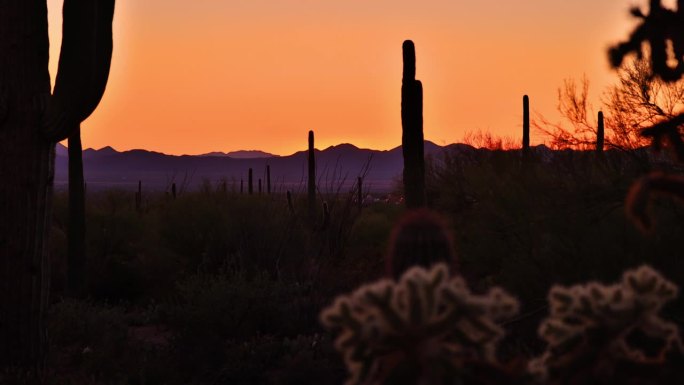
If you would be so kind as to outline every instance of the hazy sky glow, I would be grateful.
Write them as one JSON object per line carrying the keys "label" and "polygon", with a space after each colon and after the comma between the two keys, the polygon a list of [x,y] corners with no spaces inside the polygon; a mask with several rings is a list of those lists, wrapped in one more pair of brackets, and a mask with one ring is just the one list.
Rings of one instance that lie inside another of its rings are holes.
{"label": "hazy sky glow", "polygon": [[[118,0],[115,18],[115,52],[107,91],[98,109],[83,126],[83,146],[97,148],[110,145],[120,150],[142,148],[174,154],[188,154],[256,148],[278,154],[288,154],[305,148],[308,129],[315,130],[318,149],[343,142],[376,149],[389,149],[400,144],[401,41],[412,38],[417,47],[417,78],[423,81],[425,97],[425,138],[441,144],[460,141],[467,131],[482,130],[505,136],[520,136],[522,94],[530,94],[532,109],[556,120],[556,91],[564,78],[588,75],[594,97],[615,79],[606,59],[606,47],[626,37],[634,22],[626,12],[635,0],[474,0],[466,2],[451,0],[217,0],[188,1],[174,0]],[[50,0],[51,72],[54,78],[59,51],[62,0]],[[544,139],[533,134],[533,143]]]}

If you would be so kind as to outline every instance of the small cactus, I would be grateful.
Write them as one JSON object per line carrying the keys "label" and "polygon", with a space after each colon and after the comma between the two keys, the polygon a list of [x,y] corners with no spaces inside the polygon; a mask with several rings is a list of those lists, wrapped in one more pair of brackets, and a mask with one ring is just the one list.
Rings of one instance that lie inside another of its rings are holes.
{"label": "small cactus", "polygon": [[312,219],[315,215],[316,191],[316,168],[315,161],[314,138],[314,133],[311,129],[308,134],[308,182],[307,186],[308,190],[308,201],[309,215]]}
{"label": "small cactus", "polygon": [[251,195],[253,194],[253,172],[252,168],[249,168],[248,173],[248,194]]}
{"label": "small cactus", "polygon": [[176,183],[174,182],[171,187],[172,198],[175,200],[177,196]]}
{"label": "small cactus", "polygon": [[267,194],[271,195],[271,172],[270,165],[267,165],[266,168],[266,186]]}
{"label": "small cactus", "polygon": [[398,282],[386,279],[362,286],[351,294],[339,296],[332,305],[320,313],[324,327],[340,332],[335,341],[335,347],[343,356],[350,376],[346,385],[392,382],[388,379],[406,375],[406,369],[411,368],[411,379],[405,383],[439,383],[434,379],[454,376],[465,368],[470,360],[495,363],[495,353],[498,341],[503,337],[504,331],[495,321],[512,317],[518,310],[518,301],[498,287],[483,295],[476,295],[470,292],[462,278],[449,276],[448,266],[440,264],[428,270],[416,266],[404,274]]}
{"label": "small cactus", "polygon": [[523,134],[522,153],[524,159],[528,159],[530,151],[530,127],[529,96],[524,94],[523,99]]}
{"label": "small cactus", "polygon": [[596,139],[596,151],[598,154],[602,154],[604,149],[604,137],[605,133],[604,122],[604,115],[602,111],[599,111],[598,114],[597,141]]}
{"label": "small cactus", "polygon": [[[540,379],[549,383],[585,383],[583,379],[612,384],[619,364],[637,364],[662,363],[666,355],[682,346],[677,326],[660,318],[659,313],[664,304],[677,296],[678,288],[647,265],[625,272],[620,283],[608,286],[597,283],[592,283],[570,287],[554,286],[549,293],[550,315],[541,325],[538,333],[548,344],[546,352],[538,358],[530,362],[529,370]],[[659,350],[651,354],[652,346],[640,346],[631,339],[637,332],[659,342]]]}

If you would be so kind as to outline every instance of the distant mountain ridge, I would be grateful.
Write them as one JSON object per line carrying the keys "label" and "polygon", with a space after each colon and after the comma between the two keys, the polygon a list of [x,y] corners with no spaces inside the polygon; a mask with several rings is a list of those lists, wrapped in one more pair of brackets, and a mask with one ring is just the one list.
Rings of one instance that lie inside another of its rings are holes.
{"label": "distant mountain ridge", "polygon": [[277,157],[277,155],[271,154],[263,151],[257,150],[242,150],[238,151],[234,151],[226,153],[222,152],[212,152],[204,154],[198,155],[196,156],[209,157],[213,156],[218,157],[227,157],[237,159],[245,159],[264,158],[268,158]]}
{"label": "distant mountain ridge", "polygon": [[[109,146],[98,150],[87,148],[83,153],[85,179],[89,189],[118,187],[126,189],[136,189],[138,180],[142,181],[144,188],[154,190],[167,190],[172,182],[187,183],[189,188],[196,187],[206,179],[214,183],[224,180],[239,187],[241,178],[246,183],[249,167],[254,170],[255,186],[259,178],[265,179],[265,166],[270,165],[272,184],[277,188],[296,189],[304,185],[306,178],[306,169],[307,152],[303,150],[287,156],[279,156],[256,150],[236,151],[228,153],[216,152],[198,155],[171,155],[145,150],[118,151]],[[363,149],[347,143],[316,150],[317,172],[321,186],[339,183],[352,185],[367,168],[366,183],[374,189],[389,190],[400,177],[403,167],[401,146],[388,150]],[[68,165],[67,148],[58,143],[56,162],[55,182],[58,189],[66,185],[68,176]],[[438,153],[446,148],[426,140],[424,152],[428,155]]]}
{"label": "distant mountain ridge", "polygon": [[[182,184],[187,188],[193,189],[208,181],[215,184],[224,181],[238,190],[242,179],[246,185],[249,168],[253,169],[255,187],[260,179],[265,180],[266,166],[270,167],[272,184],[276,191],[292,190],[299,191],[305,187],[307,164],[307,151],[300,151],[287,156],[279,156],[256,150],[196,155],[169,155],[158,152],[138,149],[119,152],[111,147],[105,147],[99,150],[89,149],[83,150],[84,176],[89,190],[109,188],[136,189],[139,180],[147,191],[168,191],[172,182]],[[400,179],[403,168],[403,158],[401,146],[388,150],[361,149],[347,142],[316,151],[317,174],[321,191],[325,192],[339,185],[351,187],[359,176],[365,173],[364,184],[374,191],[390,191]],[[463,154],[475,154],[491,151],[484,149],[478,149],[466,144],[452,144],[441,146],[429,141],[424,141],[425,156],[437,156],[445,151]],[[56,160],[55,183],[57,189],[65,188],[68,179],[68,165],[67,148],[58,143]],[[535,152],[547,159],[553,156],[552,151],[543,145],[534,148]]]}

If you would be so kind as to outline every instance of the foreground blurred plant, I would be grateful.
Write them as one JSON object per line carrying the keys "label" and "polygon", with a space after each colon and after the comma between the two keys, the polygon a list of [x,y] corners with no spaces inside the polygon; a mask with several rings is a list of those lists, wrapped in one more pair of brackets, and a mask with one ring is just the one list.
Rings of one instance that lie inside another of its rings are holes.
{"label": "foreground blurred plant", "polygon": [[518,310],[517,300],[499,288],[493,289],[485,295],[472,294],[461,277],[449,277],[448,268],[445,264],[439,264],[428,270],[417,266],[407,271],[398,282],[385,280],[362,286],[352,294],[339,296],[331,306],[322,312],[321,319],[326,328],[340,332],[335,342],[336,349],[343,355],[350,377],[346,384],[399,384],[403,383],[424,384],[441,384],[455,382],[472,366],[465,364],[472,362],[496,365],[495,353],[498,342],[505,332],[494,321],[512,317]]}
{"label": "foreground blurred plant", "polygon": [[[624,367],[659,365],[664,363],[669,354],[681,351],[682,344],[677,326],[660,318],[659,314],[664,304],[677,296],[678,288],[647,265],[625,272],[620,283],[608,286],[597,283],[568,287],[554,286],[549,293],[550,315],[541,325],[538,333],[548,344],[546,351],[538,358],[530,362],[529,370],[544,382],[554,384],[613,383]],[[659,368],[652,366],[650,379]]]}

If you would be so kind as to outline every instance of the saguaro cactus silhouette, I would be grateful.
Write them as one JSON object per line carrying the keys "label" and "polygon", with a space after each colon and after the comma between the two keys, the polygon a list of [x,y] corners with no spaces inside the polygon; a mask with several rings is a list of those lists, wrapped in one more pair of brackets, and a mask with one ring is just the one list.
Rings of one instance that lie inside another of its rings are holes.
{"label": "saguaro cactus silhouette", "polygon": [[253,194],[253,172],[252,168],[249,168],[248,173],[248,194],[251,195]]}
{"label": "saguaro cactus silhouette", "polygon": [[403,44],[403,74],[401,96],[402,142],[403,157],[404,161],[403,177],[406,206],[410,208],[425,206],[425,180],[423,118],[423,94],[422,83],[415,79],[416,71],[416,59],[414,42],[407,40]]}
{"label": "saguaro cactus silhouette", "polygon": [[315,162],[314,139],[314,133],[311,129],[308,134],[308,185],[307,183],[308,190],[308,207],[310,218],[314,218],[316,210],[315,203],[316,205],[316,166]]}
{"label": "saguaro cactus silhouette", "polygon": [[267,194],[271,195],[271,174],[270,165],[267,165],[266,168],[266,178]]}
{"label": "saguaro cactus silhouette", "polygon": [[50,95],[50,80],[48,69],[47,5],[45,0],[7,0],[0,3],[0,73],[0,94],[5,94],[6,107],[0,107],[0,112],[6,111],[4,119],[0,119],[0,205],[0,339],[0,373],[9,367],[35,376],[43,368],[46,349],[46,315],[49,287],[47,241],[51,209],[55,143],[76,134],[80,123],[90,115],[99,103],[107,82],[112,50],[111,26],[115,0],[65,0],[63,12],[63,37],[54,93]]}
{"label": "saguaro cactus silhouette", "polygon": [[605,133],[604,124],[604,115],[602,111],[599,111],[598,114],[597,141],[596,139],[596,152],[599,154],[603,153],[604,145],[604,137]]}
{"label": "saguaro cactus silhouette", "polygon": [[529,96],[524,94],[523,99],[523,139],[522,150],[523,158],[526,159],[529,157],[530,147],[530,124],[529,101]]}

